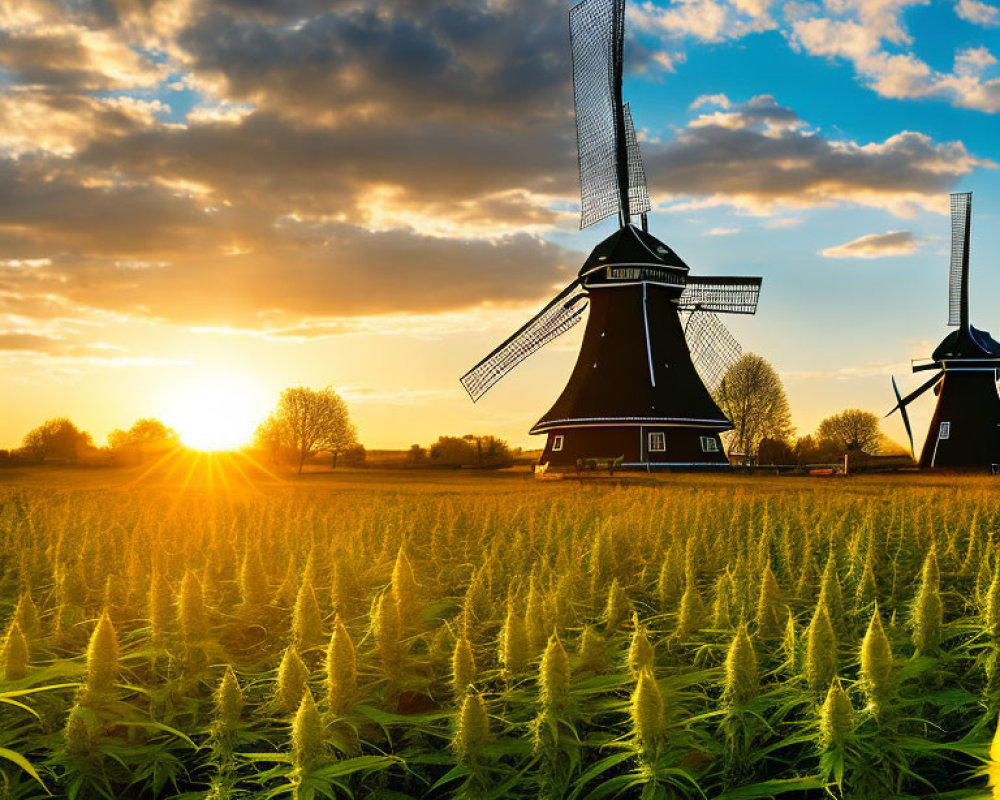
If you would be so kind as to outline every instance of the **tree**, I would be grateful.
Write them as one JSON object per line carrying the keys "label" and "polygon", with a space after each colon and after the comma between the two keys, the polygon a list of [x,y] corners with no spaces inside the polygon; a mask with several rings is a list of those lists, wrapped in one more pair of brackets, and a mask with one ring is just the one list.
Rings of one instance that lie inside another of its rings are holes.
{"label": "tree", "polygon": [[275,412],[258,427],[255,437],[257,443],[271,450],[272,454],[278,457],[286,450],[293,453],[300,474],[307,459],[321,451],[327,451],[332,454],[334,467],[340,453],[356,442],[356,432],[350,421],[348,409],[341,397],[332,389],[315,390],[305,387],[286,388],[282,393]]}
{"label": "tree", "polygon": [[131,428],[126,431],[119,429],[113,430],[108,436],[109,445],[114,451],[130,446],[154,445],[175,440],[177,436],[176,432],[155,418],[141,418],[135,422]]}
{"label": "tree", "polygon": [[474,444],[476,455],[476,467],[505,467],[513,464],[513,457],[507,442],[491,435],[483,436],[468,435],[463,437]]}
{"label": "tree", "polygon": [[[339,456],[353,451],[353,457],[354,463],[349,465],[357,466],[365,461],[365,450],[357,441],[357,434],[355,426],[351,423],[346,405],[339,395],[331,390],[324,390],[329,392],[331,397],[328,401],[331,405],[331,421],[321,441],[321,449],[328,451],[332,458],[332,467],[336,468]],[[360,456],[357,451],[357,447],[361,447]]]}
{"label": "tree", "polygon": [[28,433],[24,439],[22,449],[30,459],[40,463],[48,458],[62,459],[68,461],[75,461],[88,450],[94,447],[91,435],[78,429],[68,418],[56,418],[48,421]]}
{"label": "tree", "polygon": [[475,464],[477,458],[473,443],[467,439],[458,437],[440,436],[437,441],[430,446],[429,454],[431,462],[436,465],[453,467],[468,466]]}
{"label": "tree", "polygon": [[879,453],[882,436],[879,426],[879,419],[875,414],[857,409],[848,409],[821,421],[817,433],[819,439],[827,441],[834,445],[841,453],[852,450],[859,450],[869,454]]}
{"label": "tree", "polygon": [[829,442],[824,442],[811,435],[806,435],[796,440],[793,449],[797,463],[801,465],[825,463],[837,457]]}
{"label": "tree", "polygon": [[115,463],[122,465],[138,464],[147,456],[154,453],[161,453],[178,445],[177,433],[156,418],[143,418],[136,421],[129,430],[114,429],[108,436],[108,442],[113,454]]}
{"label": "tree", "polygon": [[759,444],[758,451],[758,463],[764,465],[790,465],[796,463],[796,457],[792,447],[787,440],[781,440],[764,437]]}
{"label": "tree", "polygon": [[407,452],[407,463],[414,466],[420,465],[426,462],[428,455],[426,449],[418,444],[413,444]]}
{"label": "tree", "polygon": [[294,451],[292,433],[283,420],[279,419],[276,413],[273,413],[257,426],[254,436],[254,443],[256,447],[267,452],[271,462],[275,464],[286,461],[291,461],[294,455]]}
{"label": "tree", "polygon": [[361,467],[365,465],[367,454],[365,447],[359,443],[355,443],[346,447],[342,454],[342,460],[344,464],[349,467]]}
{"label": "tree", "polygon": [[490,468],[510,466],[514,461],[509,447],[505,441],[493,436],[481,436],[468,434],[462,437],[441,436],[430,448],[430,460],[434,465],[455,467],[468,466],[483,468]]}
{"label": "tree", "polygon": [[761,441],[766,437],[773,440],[786,442],[790,439],[793,429],[791,425],[790,410],[781,380],[773,366],[759,355],[747,352],[727,370],[718,390],[716,400],[722,410],[734,424],[733,444],[737,451],[752,459],[756,457]]}

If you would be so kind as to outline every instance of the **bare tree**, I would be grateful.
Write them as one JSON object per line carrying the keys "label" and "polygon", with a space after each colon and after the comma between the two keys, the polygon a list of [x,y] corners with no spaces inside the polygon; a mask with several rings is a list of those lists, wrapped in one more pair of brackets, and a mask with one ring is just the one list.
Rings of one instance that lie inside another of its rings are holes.
{"label": "bare tree", "polygon": [[787,443],[792,433],[790,410],[781,380],[771,364],[759,355],[747,352],[727,370],[715,397],[720,407],[734,424],[733,443],[736,449],[750,459],[754,458],[763,438]]}
{"label": "bare tree", "polygon": [[818,429],[818,439],[834,443],[839,451],[858,450],[874,455],[880,451],[883,437],[879,427],[879,418],[875,414],[857,409],[849,409],[822,420]]}
{"label": "bare tree", "polygon": [[326,450],[332,454],[334,467],[339,454],[356,442],[356,432],[350,421],[348,409],[341,397],[332,389],[315,390],[305,387],[287,388],[282,392],[276,411],[258,427],[256,435],[257,443],[266,447],[276,456],[286,447],[294,453],[300,475],[305,461],[318,452]]}

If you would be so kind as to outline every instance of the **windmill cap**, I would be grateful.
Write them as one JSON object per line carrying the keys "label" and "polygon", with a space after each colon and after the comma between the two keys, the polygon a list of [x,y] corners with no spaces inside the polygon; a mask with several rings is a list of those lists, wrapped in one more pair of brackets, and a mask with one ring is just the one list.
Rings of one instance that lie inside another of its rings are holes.
{"label": "windmill cap", "polygon": [[944,339],[934,351],[932,355],[934,361],[965,359],[1000,358],[1000,343],[996,342],[987,331],[983,331],[969,325],[967,329],[960,328],[953,331]]}
{"label": "windmill cap", "polygon": [[580,276],[583,277],[599,268],[620,265],[648,266],[675,270],[687,274],[690,268],[671,248],[654,236],[631,224],[620,229],[596,246],[580,270]]}

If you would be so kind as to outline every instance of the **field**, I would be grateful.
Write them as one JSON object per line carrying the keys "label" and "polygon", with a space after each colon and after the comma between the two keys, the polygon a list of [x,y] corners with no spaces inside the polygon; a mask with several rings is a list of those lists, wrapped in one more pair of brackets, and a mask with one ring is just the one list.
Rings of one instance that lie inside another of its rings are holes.
{"label": "field", "polygon": [[989,479],[907,476],[836,479],[670,476],[633,482],[535,482],[526,473],[363,472],[278,476],[232,457],[188,457],[185,463],[142,471],[0,471],[0,771],[0,798],[335,797],[811,798],[989,797],[995,765],[989,754],[1000,708],[1000,579],[997,483]]}

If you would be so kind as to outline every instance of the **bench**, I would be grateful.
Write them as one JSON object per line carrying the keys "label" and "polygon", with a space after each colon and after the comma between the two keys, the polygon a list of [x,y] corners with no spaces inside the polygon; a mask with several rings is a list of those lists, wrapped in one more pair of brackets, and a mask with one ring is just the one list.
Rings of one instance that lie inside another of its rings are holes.
{"label": "bench", "polygon": [[595,458],[577,458],[576,465],[577,472],[607,470],[612,476],[616,469],[620,469],[624,460],[624,454],[617,457]]}

